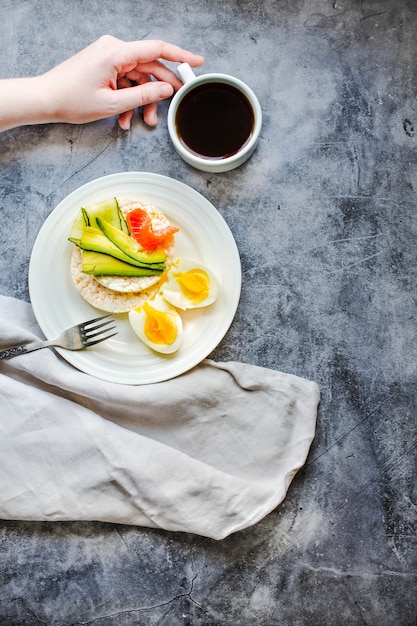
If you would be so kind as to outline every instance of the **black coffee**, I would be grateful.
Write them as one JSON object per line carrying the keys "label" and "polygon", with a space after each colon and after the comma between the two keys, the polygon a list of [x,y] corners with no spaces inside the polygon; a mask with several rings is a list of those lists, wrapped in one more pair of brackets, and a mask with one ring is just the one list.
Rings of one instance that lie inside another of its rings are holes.
{"label": "black coffee", "polygon": [[236,154],[249,140],[253,131],[254,123],[254,115],[252,107],[246,96],[233,86],[219,82],[199,85],[186,94],[179,105],[176,116],[176,128],[180,139],[187,148],[198,156],[211,159],[222,159]]}

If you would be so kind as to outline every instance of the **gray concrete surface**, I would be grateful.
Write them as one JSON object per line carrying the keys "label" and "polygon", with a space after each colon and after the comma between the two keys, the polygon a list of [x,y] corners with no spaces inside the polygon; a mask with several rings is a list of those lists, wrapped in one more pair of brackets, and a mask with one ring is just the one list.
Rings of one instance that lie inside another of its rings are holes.
{"label": "gray concrete surface", "polygon": [[193,170],[180,160],[170,143],[166,125],[166,103],[160,106],[158,128],[149,131],[137,115],[131,132],[122,132],[114,119],[81,126],[61,125],[14,129],[0,135],[0,293],[28,300],[28,265],[33,243],[46,217],[68,193],[96,177],[120,171],[150,171],[170,176],[187,184],[209,198],[230,225],[241,255],[243,274],[242,297],[231,329],[211,357],[220,360],[239,360],[285,371],[317,381],[322,394],[316,437],[305,467],[296,477],[283,504],[260,523],[219,543],[195,536],[97,523],[44,523],[0,522],[0,625],[187,626],[415,626],[417,613],[416,556],[416,448],[417,140],[416,64],[417,4],[412,0],[293,0],[155,1],[1,0],[0,65],[2,77],[40,73],[108,32],[123,39],[162,38],[206,55],[205,71],[229,72],[245,80],[259,96],[265,117],[259,148],[248,163],[231,173],[212,175]]}

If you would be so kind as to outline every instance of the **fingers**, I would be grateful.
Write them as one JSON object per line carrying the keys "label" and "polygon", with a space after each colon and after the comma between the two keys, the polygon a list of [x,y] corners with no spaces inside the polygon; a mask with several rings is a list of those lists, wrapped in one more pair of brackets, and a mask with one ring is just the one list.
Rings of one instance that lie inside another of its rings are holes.
{"label": "fingers", "polygon": [[120,114],[118,120],[120,128],[121,128],[126,131],[130,129],[132,119],[134,111],[130,110]]}
{"label": "fingers", "polygon": [[143,112],[144,121],[148,126],[153,127],[157,125],[158,118],[157,117],[157,103],[152,103],[150,104],[145,106]]}
{"label": "fingers", "polygon": [[[144,121],[148,126],[152,127],[156,126],[157,122],[157,103],[151,103],[151,104],[144,106],[144,111],[143,113]],[[119,115],[119,127],[126,131],[130,130],[131,125],[131,121],[133,117],[134,112],[135,111],[131,110],[126,112]]]}
{"label": "fingers", "polygon": [[117,60],[115,68],[119,77],[117,81],[117,90],[113,91],[111,107],[114,112],[119,114],[119,125],[124,129],[129,130],[134,109],[143,106],[145,123],[150,126],[155,126],[157,122],[157,102],[169,97],[182,86],[182,82],[174,72],[158,59],[180,63],[186,62],[193,67],[198,67],[204,63],[204,58],[178,46],[161,40],[152,40],[123,42],[111,36],[103,36],[98,43],[106,49],[107,54],[111,54],[113,48],[114,56]]}
{"label": "fingers", "polygon": [[[120,113],[119,118],[119,126],[124,130],[129,130],[131,125],[131,121],[134,113],[133,109]],[[117,85],[118,89],[130,88],[131,84],[127,77],[123,76],[118,79]]]}
{"label": "fingers", "polygon": [[150,79],[151,76],[160,81],[170,83],[176,91],[182,86],[182,82],[174,72],[159,61],[153,61],[151,62],[143,63],[139,64],[134,68],[126,72],[126,77],[131,80],[137,83],[141,83],[144,74]]}
{"label": "fingers", "polygon": [[[133,72],[132,75],[121,77],[118,81],[118,89],[132,88],[132,84],[129,80],[134,80],[139,85],[145,85],[151,81],[151,77],[142,73],[137,72]],[[144,122],[151,127],[156,126],[157,122],[157,102],[151,102],[147,104],[143,101],[144,112],[143,110],[144,118]],[[133,109],[126,111],[119,114],[119,126],[124,130],[129,130],[131,125],[131,121],[133,117],[134,111]],[[141,98],[153,97],[151,92],[147,97],[147,91],[145,91]],[[139,103],[137,106],[141,106]]]}
{"label": "fingers", "polygon": [[131,119],[135,108],[144,106],[144,119],[147,124],[151,126],[155,126],[157,122],[156,107],[156,103],[172,96],[174,91],[171,84],[157,81],[148,81],[140,85],[123,88],[113,92],[115,114],[119,114],[119,124],[123,129],[128,130],[130,126]]}
{"label": "fingers", "polygon": [[162,59],[168,61],[183,63],[184,62],[188,63],[193,67],[198,67],[204,63],[204,57],[193,53],[178,46],[161,40],[145,40],[141,41],[136,41],[126,42],[124,46],[123,56],[125,64],[135,62],[135,64],[152,62],[158,59]]}
{"label": "fingers", "polygon": [[[157,122],[157,104],[155,101],[143,106],[143,117],[145,124],[152,127],[156,126]],[[137,79],[137,84],[145,85],[146,83],[151,81],[151,75],[142,75]]]}

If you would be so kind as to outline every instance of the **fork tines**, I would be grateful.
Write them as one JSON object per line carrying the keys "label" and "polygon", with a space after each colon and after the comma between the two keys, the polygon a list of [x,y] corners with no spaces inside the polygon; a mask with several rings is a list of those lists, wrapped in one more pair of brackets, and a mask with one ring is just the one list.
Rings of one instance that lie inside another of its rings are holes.
{"label": "fork tines", "polygon": [[107,326],[114,321],[110,314],[105,314],[107,315],[100,316],[78,325],[84,341],[90,346],[97,344],[104,340],[115,336],[118,332],[104,335],[104,333],[108,333],[116,328],[116,326]]}

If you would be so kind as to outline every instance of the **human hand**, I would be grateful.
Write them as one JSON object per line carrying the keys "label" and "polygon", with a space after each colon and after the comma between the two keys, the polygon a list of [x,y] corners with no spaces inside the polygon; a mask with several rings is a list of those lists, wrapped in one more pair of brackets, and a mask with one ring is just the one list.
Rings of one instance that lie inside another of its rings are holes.
{"label": "human hand", "polygon": [[169,97],[182,85],[180,80],[160,59],[177,63],[188,62],[193,68],[203,64],[204,58],[172,44],[159,40],[150,40],[125,42],[107,34],[83,50],[38,78],[43,92],[44,105],[48,112],[46,122],[84,123],[119,115],[119,123],[122,129],[129,129],[134,109],[144,106],[144,121],[150,126],[155,126],[157,122],[157,102]]}

